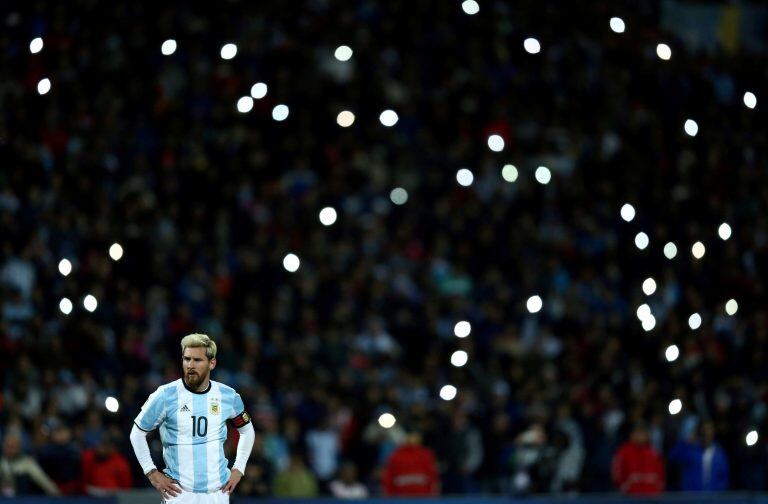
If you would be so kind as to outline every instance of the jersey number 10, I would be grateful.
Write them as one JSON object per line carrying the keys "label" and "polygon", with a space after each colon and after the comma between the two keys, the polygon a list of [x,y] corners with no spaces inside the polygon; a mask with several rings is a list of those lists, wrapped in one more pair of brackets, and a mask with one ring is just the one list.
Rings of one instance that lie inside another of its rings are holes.
{"label": "jersey number 10", "polygon": [[202,437],[206,436],[208,427],[208,421],[206,416],[191,416],[192,422],[193,423],[192,430],[192,435],[193,437],[197,436]]}

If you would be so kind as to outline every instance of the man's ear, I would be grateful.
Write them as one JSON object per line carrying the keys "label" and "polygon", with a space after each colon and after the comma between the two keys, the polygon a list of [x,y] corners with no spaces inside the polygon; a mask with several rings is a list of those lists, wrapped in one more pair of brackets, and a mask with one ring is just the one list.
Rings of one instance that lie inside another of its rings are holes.
{"label": "man's ear", "polygon": [[215,357],[214,358],[210,360],[210,368],[208,369],[212,370],[216,367],[217,361]]}

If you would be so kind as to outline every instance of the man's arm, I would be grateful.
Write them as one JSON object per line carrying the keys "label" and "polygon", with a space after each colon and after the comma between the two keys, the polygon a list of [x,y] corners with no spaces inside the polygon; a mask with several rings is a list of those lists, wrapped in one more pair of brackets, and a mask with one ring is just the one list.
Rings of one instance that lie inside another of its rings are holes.
{"label": "man's arm", "polygon": [[238,441],[236,458],[232,468],[232,472],[229,480],[222,489],[226,493],[231,494],[244,474],[246,465],[251,453],[255,438],[255,432],[251,423],[249,422],[237,428],[240,435]]}
{"label": "man's arm", "polygon": [[147,433],[134,424],[130,436],[130,440],[135,453],[144,473],[148,478],[150,482],[161,494],[164,498],[169,496],[174,497],[181,493],[181,488],[172,480],[162,473],[158,471],[151,457],[151,455],[146,437]]}

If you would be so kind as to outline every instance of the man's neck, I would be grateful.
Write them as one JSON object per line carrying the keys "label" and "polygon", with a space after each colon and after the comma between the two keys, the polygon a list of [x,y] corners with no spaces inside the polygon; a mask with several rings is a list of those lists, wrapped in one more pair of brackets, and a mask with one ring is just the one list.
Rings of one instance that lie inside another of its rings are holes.
{"label": "man's neck", "polygon": [[199,386],[194,389],[197,392],[203,392],[207,390],[210,384],[210,379],[206,378]]}

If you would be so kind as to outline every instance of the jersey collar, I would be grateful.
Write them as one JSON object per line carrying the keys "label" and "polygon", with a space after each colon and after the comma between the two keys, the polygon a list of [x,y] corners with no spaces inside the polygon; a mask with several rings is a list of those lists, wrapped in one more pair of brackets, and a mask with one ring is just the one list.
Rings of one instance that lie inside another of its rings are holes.
{"label": "jersey collar", "polygon": [[200,395],[208,393],[211,389],[212,383],[210,379],[209,378],[209,383],[207,388],[203,391],[198,391],[194,390],[187,385],[184,379],[185,378],[181,378],[182,383],[186,389],[190,392],[194,394],[200,394]]}

